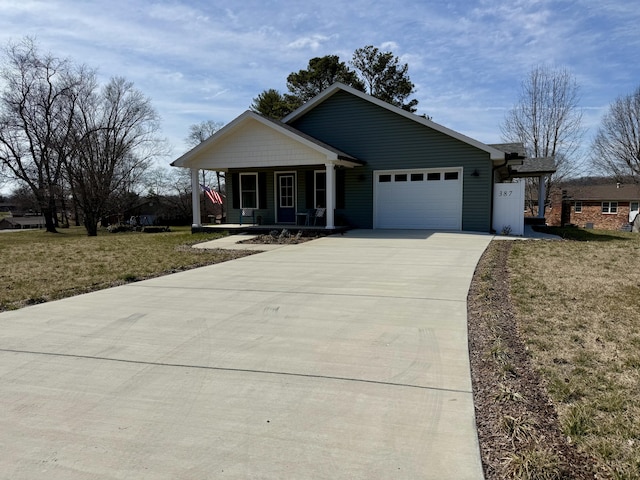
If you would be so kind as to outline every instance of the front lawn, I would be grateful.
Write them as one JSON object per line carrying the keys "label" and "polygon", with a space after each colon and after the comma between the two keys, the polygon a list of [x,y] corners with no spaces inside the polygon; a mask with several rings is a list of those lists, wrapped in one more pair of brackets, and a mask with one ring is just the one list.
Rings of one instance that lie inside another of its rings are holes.
{"label": "front lawn", "polygon": [[565,240],[493,241],[479,262],[469,295],[469,335],[478,429],[487,480],[507,478],[532,479],[589,478],[640,479],[640,245],[640,234],[567,228],[549,230]]}
{"label": "front lawn", "polygon": [[573,229],[559,230],[565,238],[581,239],[566,241],[515,242],[509,260],[511,291],[520,331],[550,395],[557,407],[562,431],[570,441],[595,458],[612,478],[629,479],[640,477],[640,235],[630,233]]}
{"label": "front lawn", "polygon": [[190,249],[191,244],[217,238],[221,234],[191,234],[189,227],[175,228],[171,232],[157,233],[109,233],[102,230],[97,237],[88,237],[83,227],[74,227],[67,229],[60,229],[58,234],[47,233],[42,230],[0,233],[0,311],[60,298],[137,280],[224,261],[248,254],[240,251]]}

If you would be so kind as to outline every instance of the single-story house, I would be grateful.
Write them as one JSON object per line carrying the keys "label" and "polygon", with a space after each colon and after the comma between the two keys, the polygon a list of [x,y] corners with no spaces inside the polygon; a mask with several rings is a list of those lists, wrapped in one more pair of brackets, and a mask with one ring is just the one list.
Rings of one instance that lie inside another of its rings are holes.
{"label": "single-story house", "polygon": [[607,230],[623,230],[630,229],[630,225],[639,211],[640,203],[640,185],[634,184],[609,183],[593,185],[565,186],[558,190],[552,197],[552,205],[548,215],[548,224],[556,226],[567,225]]}
{"label": "single-story house", "polygon": [[43,216],[8,216],[0,219],[0,229],[31,229],[46,228],[45,220]]}
{"label": "single-story house", "polygon": [[519,177],[547,174],[534,168],[518,173],[525,161],[521,145],[488,145],[342,84],[336,83],[281,120],[273,120],[251,111],[246,111],[206,140],[173,162],[173,166],[191,169],[193,202],[193,228],[200,227],[198,174],[201,169],[226,172],[227,218],[228,223],[242,223],[243,215],[250,215],[266,225],[295,225],[313,208],[327,213],[322,220],[328,230],[338,227],[460,230],[486,232],[492,231],[492,211],[495,184]]}

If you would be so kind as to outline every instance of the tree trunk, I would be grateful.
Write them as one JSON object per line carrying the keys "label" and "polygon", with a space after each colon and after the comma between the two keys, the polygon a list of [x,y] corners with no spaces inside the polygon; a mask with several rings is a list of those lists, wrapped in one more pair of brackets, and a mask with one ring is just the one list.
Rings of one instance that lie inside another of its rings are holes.
{"label": "tree trunk", "polygon": [[95,215],[92,213],[84,212],[84,222],[88,237],[89,236],[97,236],[99,216]]}
{"label": "tree trunk", "polygon": [[52,233],[58,233],[56,227],[54,216],[55,216],[55,210],[53,210],[49,207],[41,209],[45,220],[46,231]]}

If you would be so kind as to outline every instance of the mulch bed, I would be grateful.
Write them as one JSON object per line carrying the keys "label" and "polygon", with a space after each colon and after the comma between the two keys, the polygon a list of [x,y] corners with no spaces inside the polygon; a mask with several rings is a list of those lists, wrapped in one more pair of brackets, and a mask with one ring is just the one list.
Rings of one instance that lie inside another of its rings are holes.
{"label": "mulch bed", "polygon": [[258,235],[252,238],[238,242],[240,244],[297,244],[302,243],[322,237],[327,235],[320,234],[316,232],[306,235],[302,230],[294,234],[285,229],[286,230],[274,230],[267,234]]}
{"label": "mulch bed", "polygon": [[[487,480],[510,478],[589,479],[602,478],[595,474],[594,462],[571,445],[561,431],[556,410],[531,363],[529,354],[519,334],[509,291],[509,274],[507,262],[512,245],[512,241],[494,241],[483,255],[477,267],[468,296],[468,321],[471,368],[476,417],[483,467]],[[545,466],[535,452],[554,460]]]}

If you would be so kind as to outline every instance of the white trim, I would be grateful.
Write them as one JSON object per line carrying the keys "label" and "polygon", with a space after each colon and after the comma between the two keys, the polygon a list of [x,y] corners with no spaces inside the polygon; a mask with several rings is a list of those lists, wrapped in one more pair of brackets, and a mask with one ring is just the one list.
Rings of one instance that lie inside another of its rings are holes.
{"label": "white trim", "polygon": [[[407,181],[400,183],[407,184],[411,184],[410,175],[413,173],[429,173],[440,172],[444,173],[449,172],[458,172],[458,180],[445,180],[442,174],[440,180],[434,181],[427,181],[426,176],[424,178],[425,188],[429,183],[442,182],[451,182],[456,181],[460,183],[460,195],[458,199],[460,207],[460,211],[456,226],[453,230],[462,230],[463,199],[464,189],[464,167],[444,167],[442,168],[416,168],[408,169],[376,170],[373,171],[373,229],[380,228],[378,224],[378,201],[379,189],[378,185],[380,175],[407,174]],[[390,183],[395,183],[393,176]]]}
{"label": "white trim", "polygon": [[195,168],[191,168],[191,173],[192,202],[192,227],[196,228],[201,226],[200,196],[199,174],[199,170]]}
{"label": "white trim", "polygon": [[[291,170],[284,170],[282,171],[274,171],[274,177],[273,175],[274,185],[274,210],[275,208],[274,216],[276,224],[297,224],[298,202],[297,196],[298,194],[298,186],[297,171]],[[293,184],[294,190],[293,194],[294,206],[294,220],[291,222],[282,222],[278,219],[279,201],[279,191],[278,174],[293,175],[294,179]]]}
{"label": "white trim", "polygon": [[[601,213],[605,215],[617,215],[619,212],[619,202],[617,201],[602,201],[601,204]],[[616,211],[615,212],[611,212],[611,208],[612,204],[615,204]],[[608,204],[608,208],[607,206],[608,211],[604,212],[604,204]]]}
{"label": "white trim", "polygon": [[336,179],[335,166],[330,163],[325,164],[326,170],[326,229],[332,229],[335,227],[334,222],[335,196]]}
{"label": "white trim", "polygon": [[[254,210],[259,208],[259,187],[258,172],[240,172],[239,175],[238,185],[239,193],[239,202],[240,210],[245,209],[254,209]],[[255,199],[256,201],[255,206],[248,206],[243,204],[243,200],[242,177],[245,176],[254,176],[256,184],[255,193]]]}
{"label": "white trim", "polygon": [[332,85],[291,113],[282,119],[283,122],[288,124],[301,116],[339,91],[344,91],[399,115],[416,122],[489,153],[491,160],[505,160],[505,152],[499,150],[434,122],[430,120],[407,111],[394,105],[390,104],[358,90],[338,82]]}

